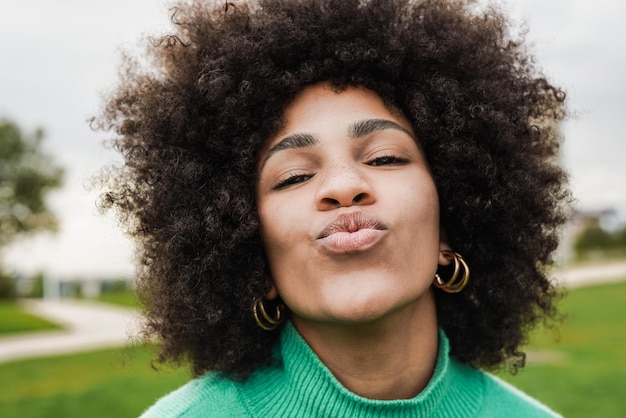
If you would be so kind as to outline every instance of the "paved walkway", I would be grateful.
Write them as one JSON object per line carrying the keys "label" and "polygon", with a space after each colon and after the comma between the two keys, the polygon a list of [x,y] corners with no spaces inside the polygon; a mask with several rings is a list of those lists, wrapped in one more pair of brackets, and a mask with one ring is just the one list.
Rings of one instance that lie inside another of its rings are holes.
{"label": "paved walkway", "polygon": [[3,337],[0,338],[0,362],[4,362],[19,359],[72,353],[110,347],[119,347],[129,342],[129,338],[137,333],[139,316],[136,310],[100,303],[85,301],[63,299],[65,300],[27,300],[23,302],[28,312],[64,326],[64,330],[47,331]]}
{"label": "paved walkway", "polygon": [[[71,353],[109,347],[118,347],[128,343],[129,338],[137,334],[139,317],[136,310],[99,303],[65,299],[67,300],[29,300],[24,302],[28,311],[57,323],[64,325],[65,329],[61,331],[42,332],[5,337],[0,337],[0,362],[20,359]],[[608,282],[626,280],[626,261],[620,261],[557,271],[554,275],[558,282],[568,288]]]}
{"label": "paved walkway", "polygon": [[556,271],[554,275],[559,283],[568,288],[572,288],[597,284],[622,281],[626,280],[626,259],[619,261],[605,262],[581,266],[577,266],[558,271]]}

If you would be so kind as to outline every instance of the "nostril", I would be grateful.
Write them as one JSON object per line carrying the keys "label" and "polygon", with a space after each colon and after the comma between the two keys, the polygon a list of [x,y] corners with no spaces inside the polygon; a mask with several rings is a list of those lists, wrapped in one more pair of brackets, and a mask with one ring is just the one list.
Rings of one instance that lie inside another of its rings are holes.
{"label": "nostril", "polygon": [[361,193],[357,195],[353,198],[353,203],[358,203],[364,199],[366,195],[364,194],[366,193]]}

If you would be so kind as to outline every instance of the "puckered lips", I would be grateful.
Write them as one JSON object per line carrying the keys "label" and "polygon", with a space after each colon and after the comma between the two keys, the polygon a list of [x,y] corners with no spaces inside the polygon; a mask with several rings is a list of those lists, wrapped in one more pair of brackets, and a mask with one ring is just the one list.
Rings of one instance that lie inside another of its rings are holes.
{"label": "puckered lips", "polygon": [[383,238],[388,228],[374,216],[361,212],[352,212],[338,215],[323,228],[317,237],[317,242],[328,251],[335,253],[347,253],[367,250],[375,245]]}

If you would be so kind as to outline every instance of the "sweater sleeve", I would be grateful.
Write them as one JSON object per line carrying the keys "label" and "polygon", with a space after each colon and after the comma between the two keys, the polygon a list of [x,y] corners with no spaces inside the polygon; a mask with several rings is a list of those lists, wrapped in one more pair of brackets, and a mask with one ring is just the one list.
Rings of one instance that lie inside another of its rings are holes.
{"label": "sweater sleeve", "polygon": [[553,411],[538,401],[532,398],[506,382],[495,376],[487,373],[483,374],[485,391],[485,398],[482,409],[478,415],[482,417],[539,418],[562,418],[562,416]]}

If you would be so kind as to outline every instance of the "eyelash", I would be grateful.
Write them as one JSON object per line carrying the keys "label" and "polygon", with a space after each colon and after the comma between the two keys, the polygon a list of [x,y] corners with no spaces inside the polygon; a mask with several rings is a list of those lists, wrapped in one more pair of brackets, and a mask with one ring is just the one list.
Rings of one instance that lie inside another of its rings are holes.
{"label": "eyelash", "polygon": [[376,158],[368,162],[368,165],[372,166],[393,165],[398,165],[405,164],[409,161],[407,159],[391,155],[384,155]]}
{"label": "eyelash", "polygon": [[[276,184],[273,188],[273,190],[280,190],[289,187],[289,186],[301,183],[310,179],[314,175],[302,174],[291,174],[286,179],[282,180]],[[384,155],[376,158],[366,163],[371,166],[398,165],[405,164],[409,161],[407,159],[390,155]]]}
{"label": "eyelash", "polygon": [[312,176],[313,175],[299,174],[292,174],[287,178],[283,180],[282,180],[273,187],[274,190],[279,190],[285,188],[289,186],[303,182],[311,178]]}

